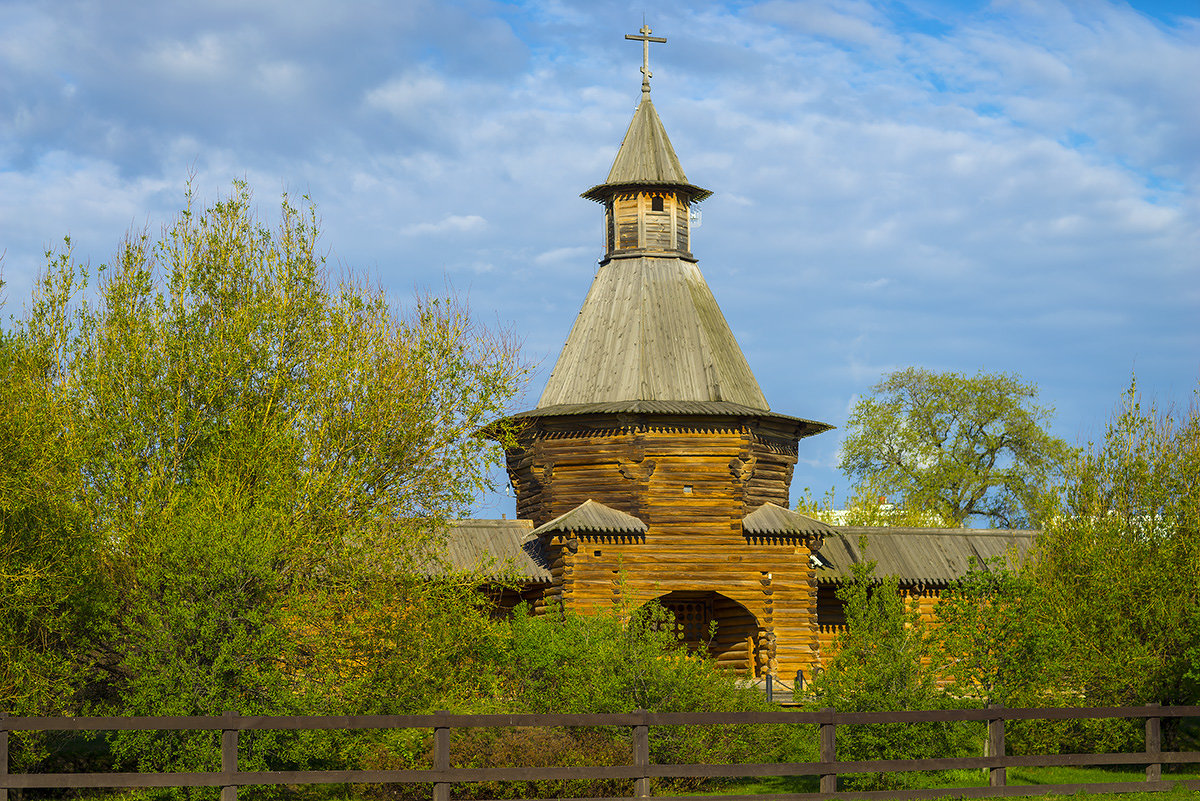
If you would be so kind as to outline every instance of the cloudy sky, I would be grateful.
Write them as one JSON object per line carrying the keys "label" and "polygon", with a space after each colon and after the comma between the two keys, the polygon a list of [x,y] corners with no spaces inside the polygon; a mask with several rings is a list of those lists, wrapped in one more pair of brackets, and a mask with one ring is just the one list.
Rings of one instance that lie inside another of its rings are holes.
{"label": "cloudy sky", "polygon": [[[8,314],[20,314],[46,250],[70,233],[80,257],[101,264],[130,227],[158,226],[180,208],[188,175],[206,203],[244,177],[268,214],[282,191],[312,196],[324,221],[324,243],[335,262],[376,275],[401,303],[417,288],[455,287],[484,320],[513,327],[538,370],[523,405],[533,405],[588,288],[601,250],[601,214],[578,193],[603,180],[640,95],[640,44],[623,40],[646,20],[669,43],[652,47],[653,97],[690,180],[717,193],[704,204],[692,248],[774,410],[843,426],[851,405],[889,370],[916,365],[938,370],[1015,372],[1034,382],[1057,411],[1054,431],[1072,442],[1097,437],[1135,371],[1140,389],[1164,403],[1189,404],[1200,371],[1200,1],[1036,0],[777,0],[698,3],[585,0],[424,2],[420,0],[161,3],[0,1],[0,248]],[[836,431],[803,442],[792,490],[848,489],[837,468],[840,434]],[[503,494],[480,499],[479,515],[513,513]]]}

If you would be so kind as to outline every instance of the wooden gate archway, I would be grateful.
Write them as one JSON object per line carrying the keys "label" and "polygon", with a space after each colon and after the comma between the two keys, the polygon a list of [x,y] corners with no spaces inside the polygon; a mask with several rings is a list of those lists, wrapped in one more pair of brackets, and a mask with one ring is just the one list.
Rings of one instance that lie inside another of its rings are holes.
{"label": "wooden gate archway", "polygon": [[713,591],[673,591],[655,599],[674,616],[677,636],[692,650],[706,650],[719,667],[756,677],[760,674],[760,666],[765,666],[767,661],[765,638],[760,636],[760,624],[754,614],[742,604],[720,593]]}

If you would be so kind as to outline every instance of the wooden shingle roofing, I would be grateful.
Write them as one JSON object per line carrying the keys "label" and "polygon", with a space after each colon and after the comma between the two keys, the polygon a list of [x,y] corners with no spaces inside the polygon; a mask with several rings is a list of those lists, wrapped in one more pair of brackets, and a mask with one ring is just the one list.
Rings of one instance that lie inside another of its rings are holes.
{"label": "wooden shingle roofing", "polygon": [[[850,565],[874,559],[877,563],[875,573],[878,577],[894,575],[903,583],[946,585],[966,574],[973,558],[982,563],[993,557],[1004,557],[1018,561],[1024,558],[1032,546],[1037,532],[1022,530],[987,530],[862,527],[836,527],[836,533],[826,537],[818,556],[830,566],[817,569],[816,576],[819,583],[838,583],[851,574]],[[862,535],[866,536],[867,547],[864,553],[859,542]]]}
{"label": "wooden shingle roofing", "polygon": [[835,529],[823,522],[768,502],[764,504],[743,519],[743,533],[754,536],[800,535],[811,536],[827,536],[835,533]]}
{"label": "wooden shingle roofing", "polygon": [[538,404],[537,413],[551,407],[635,401],[677,402],[725,402],[762,413],[770,408],[713,295],[695,264],[679,258],[641,256],[609,260],[599,269]]}
{"label": "wooden shingle roofing", "polygon": [[648,93],[644,93],[631,121],[605,183],[593,187],[582,194],[585,198],[601,201],[618,188],[644,186],[667,186],[679,188],[697,202],[708,197],[713,193],[689,183],[671,143],[651,101]]}
{"label": "wooden shingle roofing", "polygon": [[538,537],[545,534],[560,532],[627,533],[634,534],[647,532],[648,526],[638,518],[590,499],[566,513],[557,517],[534,530],[531,536]]}
{"label": "wooden shingle roofing", "polygon": [[[531,537],[533,526],[530,520],[506,520],[464,519],[449,521],[446,542],[445,567],[458,572],[480,573],[490,577],[514,579],[533,584],[551,583],[549,564],[536,537]],[[440,575],[444,569],[440,567],[429,572]]]}
{"label": "wooden shingle roofing", "polygon": [[[820,584],[840,584],[851,574],[850,565],[863,560],[876,560],[876,576],[894,575],[904,584],[947,585],[966,574],[972,557],[982,562],[994,556],[1023,559],[1032,547],[1037,531],[856,527],[832,527],[772,504],[765,504],[743,520],[744,531],[750,535],[817,534],[824,537],[815,576]],[[535,530],[530,520],[450,520],[444,561],[426,571],[430,575],[442,575],[446,570],[478,573],[493,577],[514,579],[531,584],[549,584],[552,578],[540,535],[553,532],[644,533],[647,525],[637,518],[593,501],[589,501]],[[865,552],[859,547],[859,537],[866,534],[868,546]]]}

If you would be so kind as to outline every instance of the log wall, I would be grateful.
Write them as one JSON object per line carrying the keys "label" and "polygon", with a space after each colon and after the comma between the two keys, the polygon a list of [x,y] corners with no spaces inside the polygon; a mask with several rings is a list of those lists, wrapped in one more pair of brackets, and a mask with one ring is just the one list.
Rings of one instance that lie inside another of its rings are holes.
{"label": "log wall", "polygon": [[[821,583],[817,589],[817,622],[820,663],[824,667],[836,651],[837,639],[847,628],[844,606],[841,600],[836,597],[836,585]],[[915,603],[922,622],[928,624],[934,621],[937,605],[940,601],[940,592],[946,588],[942,585],[916,584],[906,584],[899,587],[900,595],[910,604]]]}
{"label": "log wall", "polygon": [[767,500],[786,507],[792,467],[796,461],[795,442],[758,422],[733,419],[648,418],[623,419],[597,417],[540,419],[518,435],[519,446],[508,453],[508,469],[517,497],[517,514],[540,526],[590,499],[640,518],[649,528],[639,536],[579,532],[555,533],[546,543],[555,582],[546,599],[582,611],[622,604],[629,609],[672,593],[702,594],[712,603],[718,624],[717,661],[731,668],[790,677],[799,669],[809,670],[817,658],[816,584],[809,557],[818,544],[799,537],[750,538],[743,533],[741,519]]}
{"label": "log wall", "polygon": [[[655,191],[633,191],[618,193],[605,204],[605,251],[609,256],[618,251],[645,250],[651,251],[688,253],[689,243],[690,207],[687,199],[672,191],[659,190]],[[661,201],[661,210],[654,209],[656,199]]]}

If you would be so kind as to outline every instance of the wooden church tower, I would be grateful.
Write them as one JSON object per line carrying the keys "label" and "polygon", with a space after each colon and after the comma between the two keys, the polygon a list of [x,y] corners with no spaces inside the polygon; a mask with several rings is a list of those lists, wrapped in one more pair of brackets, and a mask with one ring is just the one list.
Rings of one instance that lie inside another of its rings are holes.
{"label": "wooden church tower", "polygon": [[682,636],[694,647],[707,647],[721,665],[760,676],[768,673],[788,679],[817,663],[816,584],[811,560],[829,527],[787,510],[798,440],[830,429],[830,425],[772,412],[690,250],[690,211],[712,193],[689,182],[650,98],[649,42],[664,42],[643,25],[640,36],[626,36],[643,42],[642,96],[606,181],[582,193],[604,210],[604,257],[537,407],[514,416],[518,443],[507,452],[507,468],[517,496],[517,516],[533,521],[535,536],[552,568],[553,582],[538,609],[556,602],[581,611],[622,602],[638,605],[657,598],[675,614]]}

